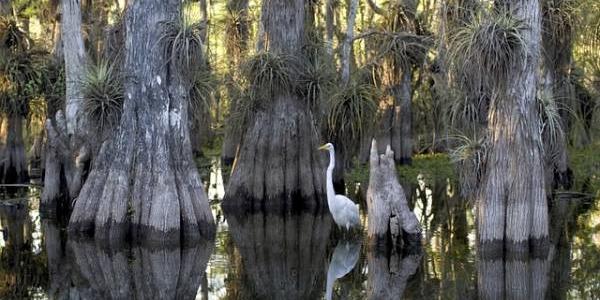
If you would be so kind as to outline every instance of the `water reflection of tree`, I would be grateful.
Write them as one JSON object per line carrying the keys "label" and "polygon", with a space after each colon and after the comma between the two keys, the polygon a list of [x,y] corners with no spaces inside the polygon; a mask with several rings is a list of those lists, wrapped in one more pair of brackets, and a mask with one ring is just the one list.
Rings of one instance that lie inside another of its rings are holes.
{"label": "water reflection of tree", "polygon": [[4,247],[0,248],[0,299],[18,299],[29,298],[31,293],[42,290],[47,286],[47,278],[45,272],[45,252],[35,253],[32,236],[32,225],[29,217],[27,203],[17,202],[15,203],[2,203],[0,206],[0,227],[2,231],[2,235]]}
{"label": "water reflection of tree", "polygon": [[242,279],[230,283],[227,289],[229,297],[235,295],[237,299],[317,299],[323,295],[325,281],[325,273],[327,269],[327,254],[326,250],[331,228],[331,219],[328,215],[307,213],[274,215],[260,213],[249,215],[232,214],[226,212],[226,216],[234,243],[239,251],[242,263],[237,273]]}
{"label": "water reflection of tree", "polygon": [[481,256],[478,262],[478,299],[545,299],[549,283],[548,276],[550,265],[549,254],[531,257],[526,253],[521,256],[509,257],[506,258],[493,256],[489,257]]}
{"label": "water reflection of tree", "polygon": [[74,292],[84,299],[194,299],[203,279],[207,263],[214,246],[212,239],[185,246],[181,248],[171,247],[149,248],[145,247],[121,248],[111,249],[91,241],[68,241],[67,255],[70,259],[73,271],[72,280],[74,287]]}
{"label": "water reflection of tree", "polygon": [[421,261],[422,256],[420,248],[412,253],[403,253],[395,249],[379,249],[375,246],[371,245],[368,252],[367,257],[369,269],[367,284],[368,288],[367,293],[368,299],[402,299],[409,279],[417,270]]}

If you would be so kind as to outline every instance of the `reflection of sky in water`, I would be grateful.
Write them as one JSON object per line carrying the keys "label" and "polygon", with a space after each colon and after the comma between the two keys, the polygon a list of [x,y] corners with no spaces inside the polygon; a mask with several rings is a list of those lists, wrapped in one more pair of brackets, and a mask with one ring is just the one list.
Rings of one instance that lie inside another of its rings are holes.
{"label": "reflection of sky in water", "polygon": [[42,250],[42,236],[41,223],[40,214],[38,209],[32,209],[29,211],[29,215],[32,226],[31,239],[32,243],[32,247],[31,251],[36,255],[40,254]]}

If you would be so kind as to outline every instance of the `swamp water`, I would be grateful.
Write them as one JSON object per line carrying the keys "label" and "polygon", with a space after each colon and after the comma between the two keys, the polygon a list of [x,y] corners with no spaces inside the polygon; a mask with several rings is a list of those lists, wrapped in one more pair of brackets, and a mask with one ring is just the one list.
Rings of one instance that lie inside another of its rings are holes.
{"label": "swamp water", "polygon": [[[39,212],[39,188],[22,188],[19,198],[4,195],[0,203],[0,299],[322,299],[565,299],[600,299],[600,202],[588,197],[558,196],[550,204],[552,246],[547,256],[503,259],[478,259],[472,206],[459,196],[451,180],[435,180],[428,184],[422,179],[403,184],[423,228],[423,249],[399,252],[369,247],[364,239],[350,239],[341,237],[327,212],[308,212],[283,215],[264,214],[228,215],[221,211],[218,199],[224,194],[220,170],[214,168],[205,176],[218,229],[215,238],[181,248],[154,248],[134,247],[114,249],[88,241],[69,241],[63,227],[56,221],[41,218]],[[362,202],[361,211],[366,211]]]}

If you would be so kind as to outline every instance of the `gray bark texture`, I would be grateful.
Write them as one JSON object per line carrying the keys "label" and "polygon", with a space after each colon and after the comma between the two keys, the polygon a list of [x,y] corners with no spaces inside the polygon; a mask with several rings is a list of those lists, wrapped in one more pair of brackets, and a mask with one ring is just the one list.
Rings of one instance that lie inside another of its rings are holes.
{"label": "gray bark texture", "polygon": [[[84,180],[84,170],[91,157],[86,141],[88,140],[88,124],[83,112],[83,100],[84,96],[81,82],[84,78],[87,64],[87,57],[82,34],[81,2],[77,0],[61,0],[60,5],[62,12],[60,31],[61,36],[60,43],[62,47],[56,47],[55,54],[64,54],[66,85],[66,115],[61,111],[57,112],[52,121],[52,117],[45,122],[47,139],[46,153],[45,172],[44,188],[41,204],[43,209],[52,213],[57,211],[57,206],[62,206],[61,199],[74,199],[78,195]],[[63,191],[68,190],[68,194]]]}
{"label": "gray bark texture", "polygon": [[569,166],[569,160],[567,151],[568,141],[568,134],[570,130],[572,117],[570,112],[574,110],[575,89],[571,82],[570,74],[572,62],[573,38],[574,32],[573,28],[574,24],[567,18],[560,23],[556,18],[557,14],[574,14],[568,10],[572,2],[567,0],[542,1],[542,8],[543,16],[542,20],[543,64],[544,76],[542,91],[547,103],[553,103],[560,116],[559,123],[560,129],[556,137],[550,137],[546,128],[543,136],[546,150],[546,183],[548,188],[552,189],[558,187],[570,190],[572,183],[572,172]]}
{"label": "gray bark texture", "polygon": [[[232,59],[229,71],[231,76],[235,79],[239,76],[239,68],[242,60],[246,55],[251,26],[249,16],[249,4],[248,0],[229,0],[227,4],[228,12],[237,14],[240,19],[235,29],[235,36],[227,36],[228,39],[237,39],[237,48],[230,47],[226,47],[226,54]],[[223,142],[221,158],[224,165],[228,167],[232,165],[236,156],[241,140],[242,133],[240,128],[236,128],[232,122],[228,122],[225,126],[225,133]],[[240,100],[235,98],[239,96],[235,93],[231,87],[228,87],[228,91],[230,103],[230,112],[234,110]],[[231,44],[230,46],[235,46]]]}
{"label": "gray bark texture", "polygon": [[356,12],[358,4],[358,0],[350,0],[350,6],[348,7],[346,33],[345,38],[342,45],[341,66],[341,79],[344,84],[348,83],[350,79],[351,51],[353,45],[354,35],[354,28],[356,16]]}
{"label": "gray bark texture", "polygon": [[392,92],[394,100],[392,125],[391,130],[391,143],[392,149],[395,153],[394,157],[395,161],[402,165],[407,164],[411,164],[413,148],[412,127],[412,78],[410,69],[402,72],[402,78],[400,84],[392,88]]}
{"label": "gray bark texture", "polygon": [[44,187],[41,199],[41,206],[48,212],[57,212],[58,207],[65,207],[59,199],[73,199],[77,197],[82,186],[85,169],[89,160],[90,152],[86,145],[77,146],[73,145],[68,135],[67,122],[61,110],[56,115],[55,120],[48,119],[46,122],[46,130],[47,138],[44,183]]}
{"label": "gray bark texture", "polygon": [[[323,167],[318,155],[319,137],[309,106],[292,90],[275,91],[270,99],[265,99],[267,104],[256,112],[245,131],[223,204],[228,205],[260,207],[289,207],[296,206],[312,207],[324,205],[324,176]],[[297,57],[301,54],[304,37],[304,24],[305,0],[267,0],[262,2],[261,22],[265,37],[257,42],[264,44],[262,51]]]}
{"label": "gray bark texture", "polygon": [[322,296],[325,286],[327,259],[326,251],[332,224],[331,219],[328,214],[314,214],[305,212],[298,214],[267,214],[261,213],[248,215],[244,213],[240,214],[233,214],[225,211],[233,241],[241,256],[242,266],[242,278],[246,278],[237,294],[237,299],[317,299]]}
{"label": "gray bark texture", "polygon": [[162,1],[133,1],[127,9],[126,22],[125,63],[124,70],[126,74],[125,93],[121,122],[116,134],[101,146],[90,174],[75,204],[69,225],[69,231],[90,234],[97,238],[115,241],[123,240],[129,232],[132,239],[144,243],[175,243],[198,239],[202,236],[214,232],[214,221],[198,171],[193,160],[188,126],[188,90],[190,83],[181,78],[177,68],[165,60],[162,47],[156,46],[162,33],[162,22],[179,18],[182,4],[176,0]]}
{"label": "gray bark texture", "polygon": [[403,189],[399,182],[397,177],[394,159],[394,153],[388,144],[385,154],[379,155],[377,149],[377,143],[374,139],[371,146],[370,163],[370,172],[369,185],[367,193],[368,219],[368,232],[369,242],[378,244],[382,241],[386,241],[391,240],[394,245],[400,246],[402,241],[400,239],[405,234],[407,239],[420,241],[421,235],[421,229],[418,219],[408,206],[407,200]]}
{"label": "gray bark texture", "polygon": [[481,244],[496,244],[496,251],[529,251],[529,246],[543,246],[548,236],[548,209],[544,184],[544,171],[542,141],[540,131],[540,122],[536,102],[536,95],[540,57],[541,27],[539,0],[510,0],[510,11],[517,18],[524,21],[527,29],[522,32],[526,46],[521,58],[514,66],[504,89],[496,91],[502,96],[493,100],[488,115],[488,133],[491,144],[488,150],[482,182],[477,195],[478,237]]}

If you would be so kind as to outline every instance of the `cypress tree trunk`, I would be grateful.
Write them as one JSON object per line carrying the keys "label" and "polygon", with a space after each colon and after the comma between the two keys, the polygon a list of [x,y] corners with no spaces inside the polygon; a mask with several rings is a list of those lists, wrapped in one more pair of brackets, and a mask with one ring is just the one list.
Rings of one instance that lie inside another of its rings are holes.
{"label": "cypress tree trunk", "polygon": [[[280,207],[285,204],[289,209],[293,206],[315,206],[325,204],[320,199],[324,192],[324,173],[317,151],[319,139],[316,127],[308,106],[291,88],[272,93],[272,98],[267,100],[265,105],[256,112],[243,136],[237,163],[234,167],[227,192],[223,201],[224,205],[234,205],[247,204],[258,207],[262,205]],[[281,55],[299,57],[304,40],[305,0],[265,0],[262,5],[261,25],[265,35],[257,42],[265,47],[261,50]]]}
{"label": "cypress tree trunk", "polygon": [[[55,54],[64,54],[66,86],[66,103],[65,116],[60,110],[52,121],[52,117],[46,121],[46,133],[48,138],[46,150],[44,190],[42,195],[41,204],[43,209],[52,212],[57,209],[57,202],[62,196],[72,200],[78,195],[84,180],[84,169],[90,159],[89,147],[87,145],[88,125],[82,110],[84,96],[81,83],[85,75],[87,62],[87,57],[81,30],[82,26],[81,5],[79,0],[61,0],[60,5],[62,12],[60,30],[62,47],[58,46],[55,50]],[[60,192],[68,189],[68,194]]]}
{"label": "cypress tree trunk", "polygon": [[413,147],[412,134],[412,83],[410,70],[402,72],[401,81],[399,86],[394,86],[392,90],[394,101],[392,126],[391,131],[391,143],[392,149],[395,153],[394,158],[396,162],[402,165],[407,164],[411,164]]}
{"label": "cypress tree trunk", "polygon": [[[248,0],[230,0],[227,5],[228,13],[239,18],[233,30],[227,38],[233,41],[237,41],[237,43],[227,43],[226,52],[228,56],[232,59],[231,67],[229,71],[234,80],[240,77],[239,66],[246,53],[248,46],[248,42],[250,27],[248,12]],[[225,133],[223,142],[221,158],[224,166],[231,166],[234,161],[238,147],[241,141],[242,130],[236,127],[232,122],[228,122],[225,126]],[[228,92],[230,103],[230,114],[237,109],[239,97],[232,87],[228,86]]]}
{"label": "cypress tree trunk", "polygon": [[537,246],[548,238],[548,211],[544,181],[544,168],[539,116],[536,105],[537,73],[539,65],[541,28],[539,0],[514,0],[510,3],[510,12],[518,19],[522,20],[528,29],[521,32],[526,45],[521,58],[514,64],[505,89],[497,91],[502,96],[493,100],[488,113],[488,132],[491,143],[486,159],[485,172],[478,193],[478,240],[491,251],[529,251],[529,244]]}
{"label": "cypress tree trunk", "polygon": [[544,136],[545,148],[548,149],[546,153],[546,182],[548,188],[562,187],[569,190],[572,184],[572,172],[569,166],[567,149],[571,118],[570,112],[574,107],[572,100],[576,95],[569,76],[572,61],[573,35],[572,23],[568,14],[574,14],[570,7],[571,4],[564,0],[551,0],[542,2],[543,17],[542,22],[542,35],[544,60],[543,61],[544,77],[542,90],[546,105],[554,105],[559,114],[558,124],[561,128],[556,137],[551,138],[546,128]]}
{"label": "cypress tree trunk", "polygon": [[0,182],[7,184],[22,183],[26,183],[29,179],[24,145],[23,142],[23,119],[19,114],[15,115],[6,115],[2,123],[3,128],[1,138],[2,148],[0,151]]}
{"label": "cypress tree trunk", "polygon": [[116,134],[101,147],[90,174],[75,205],[69,224],[69,231],[88,233],[100,238],[118,241],[124,239],[128,232],[134,240],[149,243],[177,243],[181,240],[197,239],[214,231],[213,217],[196,167],[193,160],[188,127],[188,90],[190,83],[183,78],[172,64],[166,63],[162,47],[156,46],[162,33],[162,22],[179,19],[182,3],[177,0],[154,0],[150,1],[135,1],[130,4],[126,18],[125,69],[126,74],[125,93],[121,122]]}

